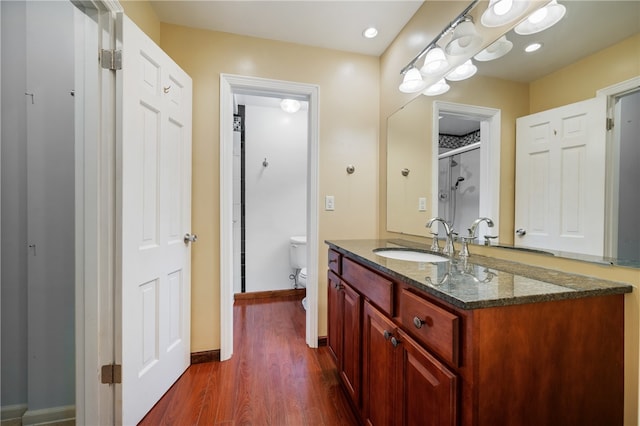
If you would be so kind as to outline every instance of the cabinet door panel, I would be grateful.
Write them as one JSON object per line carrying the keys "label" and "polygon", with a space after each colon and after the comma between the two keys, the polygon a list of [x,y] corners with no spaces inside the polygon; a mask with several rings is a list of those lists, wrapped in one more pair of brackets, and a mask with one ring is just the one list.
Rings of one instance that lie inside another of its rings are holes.
{"label": "cabinet door panel", "polygon": [[452,426],[456,424],[457,408],[457,380],[456,376],[402,331],[398,331],[399,336],[402,343],[399,378],[398,384],[401,388],[399,395],[402,406],[403,424],[419,426]]}
{"label": "cabinet door panel", "polygon": [[342,298],[343,305],[342,309],[343,313],[342,346],[343,354],[341,375],[349,391],[353,400],[359,405],[361,368],[361,315],[362,309],[361,296],[343,282],[341,286]]}
{"label": "cabinet door panel", "polygon": [[343,339],[342,330],[342,309],[343,305],[341,301],[340,280],[338,276],[329,270],[327,283],[328,291],[328,346],[336,361],[337,366],[340,372],[342,368],[342,343]]}
{"label": "cabinet door panel", "polygon": [[396,373],[395,368],[395,355],[396,351],[389,339],[385,338],[385,332],[391,337],[395,332],[395,325],[386,317],[369,303],[365,302],[364,312],[363,373],[363,412],[366,423],[372,425],[389,425],[394,424],[394,408],[395,394],[394,385]]}

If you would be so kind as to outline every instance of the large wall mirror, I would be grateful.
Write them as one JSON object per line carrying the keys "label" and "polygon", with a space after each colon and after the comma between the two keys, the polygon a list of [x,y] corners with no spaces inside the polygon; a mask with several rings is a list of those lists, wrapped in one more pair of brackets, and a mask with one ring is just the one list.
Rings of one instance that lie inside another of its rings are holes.
{"label": "large wall mirror", "polygon": [[[387,231],[429,237],[431,230],[425,228],[426,221],[433,216],[443,216],[462,235],[478,216],[488,216],[506,225],[482,229],[476,243],[485,244],[485,236],[499,235],[490,244],[511,247],[517,237],[514,230],[515,178],[516,118],[597,96],[597,90],[640,77],[640,1],[559,1],[568,8],[564,19],[547,31],[523,37],[510,30],[505,36],[514,46],[508,54],[496,60],[485,62],[475,61],[479,72],[469,80],[452,82],[449,93],[435,97],[418,96],[388,118],[387,187]],[[640,256],[638,222],[625,219],[638,211],[637,197],[623,195],[625,182],[638,181],[637,169],[624,164],[624,159],[616,150],[600,160],[607,163],[608,182],[615,192],[606,194],[606,229],[609,243],[600,257],[558,252],[555,246],[544,247],[545,251],[559,255],[640,267]],[[612,109],[618,108],[640,127],[638,104],[628,95],[640,88],[626,87],[627,92]],[[623,226],[631,244],[625,251],[613,246],[617,237],[610,237]],[[540,42],[543,48],[532,54],[524,54],[524,47],[533,41]],[[609,55],[626,57],[625,70],[616,61],[609,65],[605,61]],[[546,81],[551,73],[555,73],[555,89]],[[632,147],[629,156],[637,159],[638,149]],[[636,199],[630,206],[622,206],[627,199]],[[639,145],[637,128],[634,147]]]}

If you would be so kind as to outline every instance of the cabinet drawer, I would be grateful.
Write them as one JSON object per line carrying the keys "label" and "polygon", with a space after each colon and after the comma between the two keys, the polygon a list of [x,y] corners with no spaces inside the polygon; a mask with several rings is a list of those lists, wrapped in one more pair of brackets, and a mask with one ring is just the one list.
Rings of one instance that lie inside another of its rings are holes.
{"label": "cabinet drawer", "polygon": [[417,340],[454,365],[458,366],[459,350],[459,330],[460,324],[459,317],[433,304],[419,296],[403,288],[400,297],[400,321]]}
{"label": "cabinet drawer", "polygon": [[391,316],[393,304],[393,283],[385,278],[345,257],[342,262],[342,278],[365,297],[381,309]]}
{"label": "cabinet drawer", "polygon": [[341,272],[341,257],[340,253],[334,250],[329,249],[328,254],[328,265],[329,269],[333,271],[340,276]]}

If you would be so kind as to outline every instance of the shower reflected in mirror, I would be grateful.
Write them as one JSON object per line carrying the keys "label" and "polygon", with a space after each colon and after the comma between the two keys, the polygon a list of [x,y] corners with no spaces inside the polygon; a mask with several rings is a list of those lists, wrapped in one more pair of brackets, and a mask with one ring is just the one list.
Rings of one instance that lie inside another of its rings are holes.
{"label": "shower reflected in mirror", "polygon": [[466,116],[443,114],[439,120],[438,179],[438,214],[442,217],[461,235],[467,235],[467,227],[479,216],[480,156],[480,122]]}

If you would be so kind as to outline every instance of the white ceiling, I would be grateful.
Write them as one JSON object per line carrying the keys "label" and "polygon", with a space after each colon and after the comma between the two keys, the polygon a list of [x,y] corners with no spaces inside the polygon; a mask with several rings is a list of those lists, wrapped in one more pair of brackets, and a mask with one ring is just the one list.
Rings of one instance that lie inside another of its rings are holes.
{"label": "white ceiling", "polygon": [[[285,1],[265,0],[152,0],[151,4],[161,21],[179,25],[345,51],[377,56],[381,55],[422,4],[424,0],[289,0]],[[640,32],[640,0],[560,0],[568,9],[561,23],[541,33],[529,36],[519,36],[512,32],[506,36],[515,45],[508,55],[491,62],[477,62],[478,74],[524,82],[532,81],[552,71]],[[440,124],[445,134],[465,134],[477,129],[479,122],[467,122],[444,116]],[[247,97],[235,100],[239,103],[278,106],[279,99]],[[544,48],[534,54],[523,54],[524,46],[534,40],[544,43]],[[370,25],[379,29],[379,36],[372,40],[363,38],[362,31]],[[637,54],[640,59],[640,46]]]}
{"label": "white ceiling", "polygon": [[[381,55],[422,4],[423,0],[293,0],[283,1],[261,0],[256,1],[236,0],[152,0],[151,4],[161,21],[186,26],[238,34],[377,56]],[[559,68],[613,44],[640,31],[640,0],[560,0],[567,8],[567,14],[561,23],[539,34],[523,37],[511,33],[507,36],[514,44],[513,50],[502,58],[489,62],[477,62],[479,74],[525,82],[532,81],[555,69]],[[524,45],[535,39],[544,43],[544,48],[537,53],[527,55],[522,52]],[[371,24],[379,29],[379,36],[371,41],[362,37],[362,31]]]}
{"label": "white ceiling", "polygon": [[[184,0],[178,1],[152,1],[152,6],[161,21],[174,24],[307,45],[377,56],[381,55],[422,4],[424,0],[380,0],[332,1],[328,0],[288,1],[263,0],[259,1],[232,0],[198,1]],[[374,25],[380,33],[373,39],[365,39],[362,35],[363,29]]]}
{"label": "white ceiling", "polygon": [[[559,3],[565,5],[566,13],[561,22],[542,32],[527,36],[521,36],[512,31],[507,34],[507,39],[513,42],[513,50],[501,58],[488,62],[476,62],[479,74],[523,82],[530,82],[614,44],[640,32],[640,0],[560,0]],[[524,54],[524,47],[534,41],[543,42],[543,48],[532,54]],[[640,57],[640,45],[638,51],[629,53]]]}

